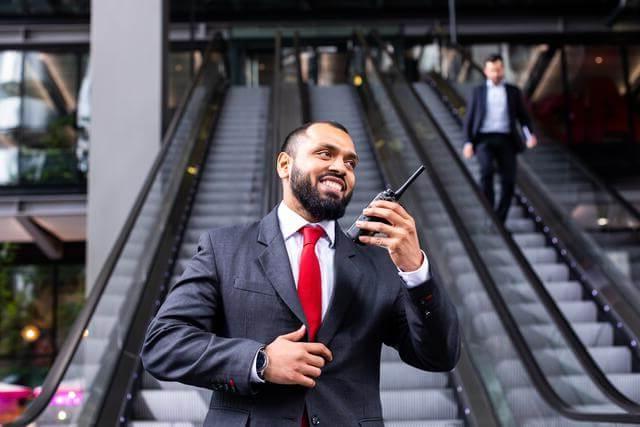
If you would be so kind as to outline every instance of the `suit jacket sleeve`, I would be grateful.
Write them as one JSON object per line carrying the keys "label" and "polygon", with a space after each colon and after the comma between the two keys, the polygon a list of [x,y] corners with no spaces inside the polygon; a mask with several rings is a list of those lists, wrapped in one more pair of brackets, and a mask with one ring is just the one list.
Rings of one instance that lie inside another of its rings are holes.
{"label": "suit jacket sleeve", "polygon": [[409,289],[401,285],[394,304],[393,318],[386,332],[385,343],[397,349],[403,361],[420,369],[432,371],[448,371],[454,368],[460,358],[460,337],[458,320],[455,308],[445,291],[433,277],[419,286]]}
{"label": "suit jacket sleeve", "polygon": [[200,237],[196,255],[191,259],[180,279],[172,289],[148,328],[141,354],[143,365],[153,376],[161,380],[178,381],[196,386],[246,394],[252,394],[250,375],[254,357],[263,344],[251,340],[221,337],[215,333],[215,326],[222,313],[213,248],[209,234],[204,232]]}
{"label": "suit jacket sleeve", "polygon": [[517,119],[519,120],[522,126],[526,126],[529,130],[532,135],[535,132],[532,126],[532,122],[526,108],[521,90],[517,86],[513,86],[514,90],[516,107],[516,111],[515,111]]}
{"label": "suit jacket sleeve", "polygon": [[475,115],[479,114],[476,110],[477,108],[476,104],[477,104],[478,91],[476,87],[472,92],[471,98],[467,102],[467,110],[464,123],[464,133],[466,140],[465,142],[474,142],[473,129],[473,124],[475,119]]}

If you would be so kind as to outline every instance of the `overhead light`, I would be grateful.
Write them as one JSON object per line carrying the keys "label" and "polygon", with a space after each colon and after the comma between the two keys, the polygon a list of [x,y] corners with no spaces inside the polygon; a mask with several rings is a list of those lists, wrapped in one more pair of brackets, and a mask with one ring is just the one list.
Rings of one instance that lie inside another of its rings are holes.
{"label": "overhead light", "polygon": [[606,226],[608,223],[608,219],[605,217],[600,217],[602,218],[598,218],[597,222],[599,226]]}
{"label": "overhead light", "polygon": [[596,64],[602,64],[604,61],[604,59],[600,56],[596,56],[595,59]]}
{"label": "overhead light", "polygon": [[36,326],[32,325],[27,325],[22,329],[21,334],[22,338],[26,341],[29,342],[33,342],[37,340],[40,336],[40,331]]}
{"label": "overhead light", "polygon": [[363,78],[359,75],[355,75],[353,79],[353,84],[357,87],[361,86],[363,82]]}
{"label": "overhead light", "polygon": [[196,175],[198,172],[198,168],[195,166],[190,166],[187,168],[187,172],[191,175]]}
{"label": "overhead light", "polygon": [[67,419],[67,413],[63,410],[62,410],[58,412],[57,416],[58,420],[63,421]]}

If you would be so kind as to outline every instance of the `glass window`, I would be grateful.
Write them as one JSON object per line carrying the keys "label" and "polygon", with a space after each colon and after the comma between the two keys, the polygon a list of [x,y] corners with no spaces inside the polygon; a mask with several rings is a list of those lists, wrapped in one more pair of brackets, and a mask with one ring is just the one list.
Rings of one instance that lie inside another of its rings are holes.
{"label": "glass window", "polygon": [[87,171],[89,111],[88,53],[68,53],[0,51],[0,186],[83,185]]}
{"label": "glass window", "polygon": [[76,131],[75,124],[76,99],[78,90],[79,57],[75,54],[55,54],[36,52],[28,52],[25,58],[24,93],[23,97],[20,166],[21,180],[25,183],[63,184],[77,181],[77,164],[75,154]]}
{"label": "glass window", "polygon": [[60,266],[58,269],[57,304],[56,339],[58,348],[62,345],[72,325],[83,306],[85,298],[85,268],[81,265],[72,265],[68,266]]}
{"label": "glass window", "polygon": [[567,69],[570,91],[570,104],[572,135],[574,143],[588,143],[617,142],[627,141],[630,135],[628,125],[626,93],[620,48],[616,46],[577,46],[565,46],[567,62]]}
{"label": "glass window", "polygon": [[636,143],[640,142],[640,46],[632,46],[627,48],[629,67],[629,75],[630,91],[632,115],[633,119],[633,130],[635,133],[635,141]]}
{"label": "glass window", "polygon": [[21,266],[8,268],[8,274],[4,274],[0,280],[0,290],[3,309],[0,320],[0,355],[6,356],[43,355],[51,355],[54,351],[53,334],[54,315],[52,311],[54,289],[52,267],[46,266]]}
{"label": "glass window", "polygon": [[2,51],[0,55],[0,185],[9,185],[18,183],[18,133],[20,125],[20,113],[22,104],[21,93],[21,82],[23,59],[23,54],[17,51]]}
{"label": "glass window", "polygon": [[563,142],[568,140],[567,117],[565,106],[565,94],[563,82],[562,65],[562,53],[561,49],[557,49],[552,53],[547,65],[536,83],[530,87],[529,101],[533,115],[534,126],[539,137],[555,141]]}
{"label": "glass window", "polygon": [[190,87],[194,76],[196,75],[202,62],[202,55],[200,51],[183,51],[181,52],[171,52],[169,55],[169,70],[168,107],[170,117],[179,106]]}

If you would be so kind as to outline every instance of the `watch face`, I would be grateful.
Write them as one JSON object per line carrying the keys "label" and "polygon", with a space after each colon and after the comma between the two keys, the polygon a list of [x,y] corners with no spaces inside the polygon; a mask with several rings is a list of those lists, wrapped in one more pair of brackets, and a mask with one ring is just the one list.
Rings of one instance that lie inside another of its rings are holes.
{"label": "watch face", "polygon": [[257,371],[262,371],[265,367],[266,362],[266,358],[265,354],[263,350],[259,350],[256,361],[256,367]]}

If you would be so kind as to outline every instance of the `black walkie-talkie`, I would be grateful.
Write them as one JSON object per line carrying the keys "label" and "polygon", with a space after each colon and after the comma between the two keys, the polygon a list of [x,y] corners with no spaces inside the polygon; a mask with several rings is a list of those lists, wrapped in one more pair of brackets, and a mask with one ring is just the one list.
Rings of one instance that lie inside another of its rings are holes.
{"label": "black walkie-talkie", "polygon": [[[421,165],[408,179],[398,190],[394,191],[390,189],[387,189],[379,193],[367,206],[369,206],[374,202],[378,200],[384,200],[393,202],[397,202],[409,186],[425,169],[424,165]],[[362,244],[359,239],[360,236],[365,235],[373,235],[375,232],[359,229],[354,221],[354,223],[348,230],[346,234],[357,243]],[[356,222],[361,221],[383,222],[388,223],[384,219],[376,217],[370,217],[362,214],[357,218]]]}

